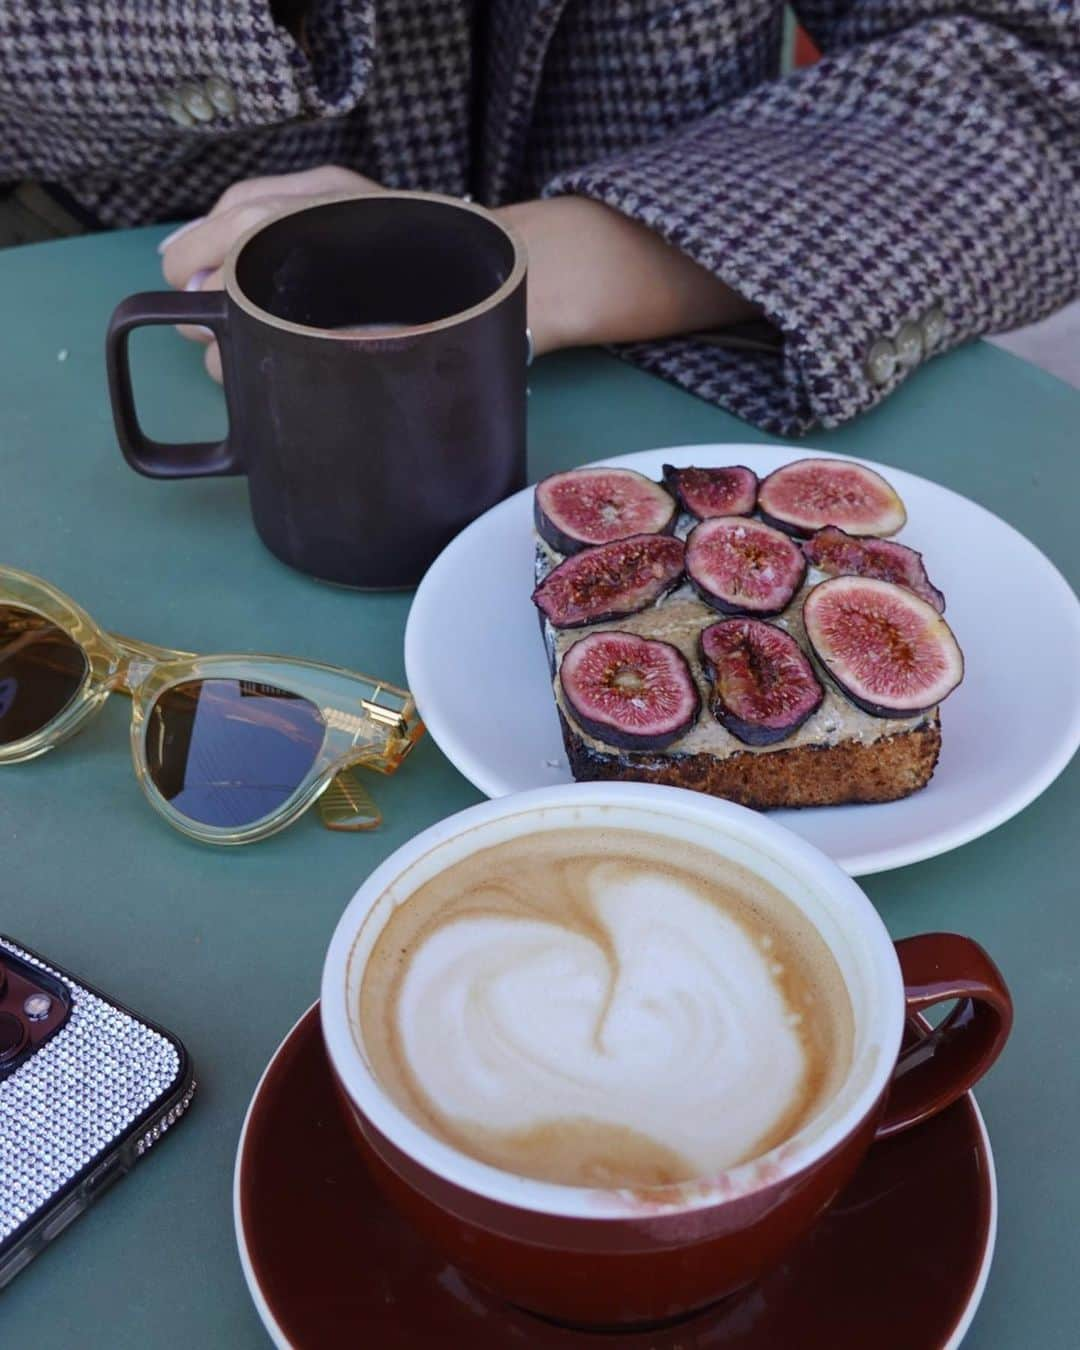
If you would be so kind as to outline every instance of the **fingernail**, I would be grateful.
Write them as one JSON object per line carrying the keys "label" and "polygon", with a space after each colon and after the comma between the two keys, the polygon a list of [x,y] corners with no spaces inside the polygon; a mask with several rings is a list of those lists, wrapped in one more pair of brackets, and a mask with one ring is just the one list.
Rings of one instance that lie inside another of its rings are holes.
{"label": "fingernail", "polygon": [[173,242],[189,231],[200,225],[205,221],[206,217],[198,217],[180,226],[174,230],[158,243],[157,248],[158,253],[162,254]]}

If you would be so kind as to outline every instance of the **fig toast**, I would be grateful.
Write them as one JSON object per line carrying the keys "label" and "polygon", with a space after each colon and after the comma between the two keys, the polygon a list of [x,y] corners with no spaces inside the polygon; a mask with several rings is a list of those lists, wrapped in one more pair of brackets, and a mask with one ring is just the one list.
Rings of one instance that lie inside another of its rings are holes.
{"label": "fig toast", "polygon": [[[925,786],[933,774],[941,746],[939,704],[963,678],[963,658],[942,613],[945,598],[929,581],[919,553],[880,536],[903,526],[904,503],[880,475],[847,461],[799,460],[760,483],[745,466],[665,470],[662,484],[643,478],[640,504],[624,469],[613,489],[618,509],[605,511],[603,474],[591,469],[585,517],[574,520],[572,472],[561,474],[559,535],[536,519],[536,592],[556,705],[571,770],[577,780],[624,779],[687,787],[761,809],[897,800]],[[552,541],[619,529],[616,517],[634,523],[636,534],[563,554]],[[676,508],[673,521],[656,498],[657,487],[666,488]]]}

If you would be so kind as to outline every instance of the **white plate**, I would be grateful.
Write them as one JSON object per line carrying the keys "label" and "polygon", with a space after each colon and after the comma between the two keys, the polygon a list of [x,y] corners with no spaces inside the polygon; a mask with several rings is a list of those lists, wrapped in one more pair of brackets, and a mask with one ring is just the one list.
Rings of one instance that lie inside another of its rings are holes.
{"label": "white plate", "polygon": [[[900,803],[777,811],[776,818],[827,853],[852,875],[864,875],[916,862],[957,847],[997,827],[1034,800],[1066,766],[1080,742],[1080,602],[1051,562],[1011,526],[973,502],[923,478],[860,460],[883,473],[905,500],[910,521],[897,538],[924,553],[929,576],[947,595],[947,617],[966,656],[966,679],[942,707],[943,744],[939,765],[927,788]],[[536,612],[529,598],[533,587],[532,488],[492,508],[452,541],[430,568],[414,597],[404,638],[407,679],[425,723],[439,747],[466,778],[491,798],[569,780]],[[599,462],[630,467],[658,479],[662,466],[746,464],[762,475],[787,462],[824,452],[780,446],[717,444],[650,450]]]}

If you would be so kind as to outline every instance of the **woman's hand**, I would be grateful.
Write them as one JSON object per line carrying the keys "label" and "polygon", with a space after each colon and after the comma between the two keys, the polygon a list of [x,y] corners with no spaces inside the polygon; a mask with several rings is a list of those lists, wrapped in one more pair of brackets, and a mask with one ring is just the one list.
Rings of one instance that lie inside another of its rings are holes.
{"label": "woman's hand", "polygon": [[[337,192],[380,192],[379,184],[357,173],[338,166],[322,166],[305,172],[240,181],[225,191],[206,216],[174,232],[161,245],[162,265],[166,280],[176,289],[191,290],[222,289],[222,263],[235,240],[262,220],[299,200]],[[207,344],[205,364],[213,379],[221,381],[221,360],[216,340],[204,328],[187,325],[178,329],[184,336]]]}
{"label": "woman's hand", "polygon": [[[756,308],[653,231],[608,207],[585,198],[570,196],[512,204],[494,212],[521,236],[529,255],[528,320],[537,354],[569,346],[636,341],[724,327],[757,314]],[[306,172],[241,181],[224,192],[207,216],[171,235],[161,248],[164,276],[176,289],[221,289],[221,265],[233,242],[254,225],[288,205],[333,192],[379,192],[380,186],[362,175],[338,166],[323,166]],[[205,363],[214,379],[222,379],[219,346],[206,329],[185,325],[183,335],[207,344]]]}
{"label": "woman's hand", "polygon": [[567,196],[510,205],[494,212],[521,236],[529,253],[528,314],[536,353],[572,346],[626,342],[721,328],[757,315],[757,308],[648,228],[610,208],[586,198]]}

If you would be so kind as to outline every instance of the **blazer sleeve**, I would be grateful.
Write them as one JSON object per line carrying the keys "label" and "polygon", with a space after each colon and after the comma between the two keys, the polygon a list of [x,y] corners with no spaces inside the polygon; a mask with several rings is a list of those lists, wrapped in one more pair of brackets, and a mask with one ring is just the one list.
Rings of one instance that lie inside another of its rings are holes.
{"label": "blazer sleeve", "polygon": [[1068,0],[800,0],[798,16],[825,53],[819,64],[754,89],[664,139],[594,165],[559,174],[544,194],[576,193],[594,198],[646,224],[762,309],[780,335],[775,352],[726,350],[723,335],[630,345],[620,353],[772,432],[799,435],[815,425],[834,426],[875,405],[926,359],[967,339],[1034,320],[1080,291],[1080,3]]}
{"label": "blazer sleeve", "polygon": [[87,0],[0,0],[0,185],[30,178],[55,183],[125,164],[132,153],[158,145],[163,172],[174,159],[225,133],[252,133],[284,123],[339,117],[353,110],[364,96],[373,59],[373,6],[328,4],[316,7],[303,25],[279,23],[269,0],[115,0],[87,4]]}

